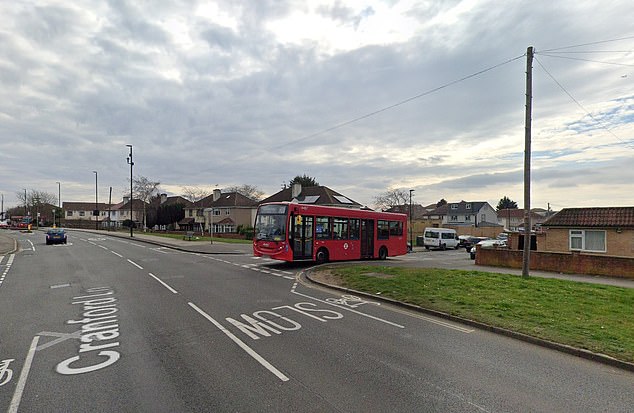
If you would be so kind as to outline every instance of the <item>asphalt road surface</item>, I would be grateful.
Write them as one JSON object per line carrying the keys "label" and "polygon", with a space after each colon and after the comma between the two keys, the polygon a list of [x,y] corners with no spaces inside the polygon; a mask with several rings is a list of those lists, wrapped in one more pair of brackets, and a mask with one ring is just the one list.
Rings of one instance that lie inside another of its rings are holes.
{"label": "asphalt road surface", "polygon": [[22,250],[0,258],[0,411],[17,412],[119,411],[124,412],[217,412],[222,411],[297,412],[631,412],[634,405],[634,377],[632,373],[462,325],[305,284],[295,276],[303,268],[241,255],[207,255],[186,253],[133,241],[70,231],[68,245],[46,246],[43,233],[15,234]]}

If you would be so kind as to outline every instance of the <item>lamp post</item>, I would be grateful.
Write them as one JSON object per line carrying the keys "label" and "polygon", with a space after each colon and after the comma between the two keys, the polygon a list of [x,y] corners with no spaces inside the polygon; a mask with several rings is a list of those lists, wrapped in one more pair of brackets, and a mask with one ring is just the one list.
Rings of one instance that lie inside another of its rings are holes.
{"label": "lamp post", "polygon": [[412,218],[412,194],[415,190],[411,189],[409,191],[409,223],[410,243],[410,247],[413,252],[413,239]]}
{"label": "lamp post", "polygon": [[133,237],[133,223],[132,216],[133,208],[132,210],[133,194],[133,164],[134,166],[133,157],[133,152],[132,145],[127,144],[129,145],[125,145],[130,148],[128,149],[130,150],[128,158],[127,157],[127,162],[130,166],[130,222],[130,237]]}
{"label": "lamp post", "polygon": [[61,184],[60,182],[56,182],[58,186],[58,207],[60,215],[59,221],[59,225],[60,227],[62,226],[62,222],[63,212],[61,208]]}
{"label": "lamp post", "polygon": [[99,215],[98,204],[98,175],[97,171],[92,171],[95,175],[95,210],[93,214],[95,217],[95,229],[98,230],[98,223],[99,225],[98,219]]}

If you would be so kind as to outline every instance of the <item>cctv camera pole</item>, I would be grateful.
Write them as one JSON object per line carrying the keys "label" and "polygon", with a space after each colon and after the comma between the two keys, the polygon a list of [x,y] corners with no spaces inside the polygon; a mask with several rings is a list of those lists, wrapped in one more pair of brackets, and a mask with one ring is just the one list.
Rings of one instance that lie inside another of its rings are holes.
{"label": "cctv camera pole", "polygon": [[531,152],[531,124],[532,102],[532,66],[534,50],[532,46],[527,48],[526,85],[526,100],[525,123],[525,147],[524,170],[524,235],[523,256],[522,277],[529,277],[531,235],[530,206],[530,174]]}

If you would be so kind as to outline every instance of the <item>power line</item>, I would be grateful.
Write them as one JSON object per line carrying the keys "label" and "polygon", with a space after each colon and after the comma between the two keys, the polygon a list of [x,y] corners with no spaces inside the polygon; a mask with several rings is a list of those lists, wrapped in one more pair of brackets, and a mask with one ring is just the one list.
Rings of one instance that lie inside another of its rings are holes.
{"label": "power line", "polygon": [[412,101],[439,91],[448,87],[467,80],[522,58],[527,55],[525,54],[521,55],[471,74],[429,90],[416,95],[396,103],[355,118],[335,125],[311,134],[283,144],[274,148],[278,148],[303,141],[357,122],[368,118],[397,107]]}
{"label": "power line", "polygon": [[549,54],[539,53],[539,55],[548,57],[564,59],[589,62],[613,65],[630,67],[634,67],[634,64],[617,63],[613,62],[609,62],[593,60],[580,58],[576,58],[564,56],[560,56]]}
{"label": "power line", "polygon": [[593,42],[587,43],[568,46],[543,50],[542,52],[548,52],[567,49],[580,47],[592,45],[601,44],[620,41],[625,40],[634,39],[634,36],[629,36],[627,37],[619,38],[607,40]]}
{"label": "power line", "polygon": [[606,123],[597,119],[576,99],[572,95],[561,83],[557,81],[553,75],[549,72],[537,57],[536,60],[540,66],[546,73],[570,98],[574,102],[592,119],[600,126],[622,143],[631,148],[633,148],[632,144],[624,141],[604,125]]}

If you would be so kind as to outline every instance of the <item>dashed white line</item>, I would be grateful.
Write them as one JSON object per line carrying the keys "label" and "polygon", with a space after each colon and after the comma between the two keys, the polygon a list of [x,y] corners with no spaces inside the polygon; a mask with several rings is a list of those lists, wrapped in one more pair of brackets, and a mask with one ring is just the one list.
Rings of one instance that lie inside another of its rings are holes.
{"label": "dashed white line", "polygon": [[177,294],[179,293],[163,281],[161,280],[153,274],[152,273],[148,273],[149,275],[161,284],[170,291],[175,294]]}
{"label": "dashed white line", "polygon": [[253,358],[275,375],[282,381],[287,381],[290,379],[246,344],[200,308],[190,302],[188,304],[201,315],[213,324]]}
{"label": "dashed white line", "polygon": [[110,250],[111,253],[121,258],[123,258],[123,255],[120,254],[114,251]]}
{"label": "dashed white line", "polygon": [[129,259],[127,259],[128,262],[140,269],[143,270],[143,266],[142,268],[140,265]]}

